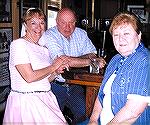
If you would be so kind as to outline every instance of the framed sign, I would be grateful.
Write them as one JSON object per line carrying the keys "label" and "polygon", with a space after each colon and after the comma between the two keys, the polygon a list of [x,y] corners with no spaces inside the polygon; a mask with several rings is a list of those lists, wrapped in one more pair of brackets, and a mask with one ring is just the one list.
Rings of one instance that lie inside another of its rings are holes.
{"label": "framed sign", "polygon": [[141,21],[141,23],[148,23],[148,16],[149,16],[148,12],[145,11],[144,6],[145,5],[128,5],[127,8],[128,11],[133,12],[136,16],[137,14],[137,16]]}
{"label": "framed sign", "polygon": [[12,21],[12,1],[10,0],[0,0],[0,23],[11,23]]}
{"label": "framed sign", "polygon": [[6,86],[10,85],[10,81],[9,66],[9,51],[10,43],[13,39],[13,31],[12,27],[9,27],[5,28],[7,27],[2,28],[1,26],[0,31],[0,87]]}
{"label": "framed sign", "polygon": [[8,52],[9,50],[10,43],[13,39],[13,28],[11,27],[0,27],[0,53]]}

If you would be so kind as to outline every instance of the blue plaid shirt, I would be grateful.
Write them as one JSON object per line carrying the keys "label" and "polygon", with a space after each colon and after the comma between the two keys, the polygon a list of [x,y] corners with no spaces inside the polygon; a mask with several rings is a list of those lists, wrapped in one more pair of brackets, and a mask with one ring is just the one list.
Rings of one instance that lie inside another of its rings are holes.
{"label": "blue plaid shirt", "polygon": [[[130,55],[123,61],[122,62],[121,67],[120,65],[120,61],[121,61],[123,57],[119,54],[118,54],[112,58],[106,70],[103,81],[98,94],[99,99],[102,105],[103,103],[104,94],[103,91],[104,87],[107,81],[114,71],[117,70],[116,75],[117,73],[117,75],[112,84],[111,93],[111,108],[114,115],[117,114],[122,107],[124,107],[127,100],[127,95],[130,94],[135,94],[143,96],[150,96],[150,93],[148,87],[148,63],[148,51],[144,46],[141,42],[135,52]],[[145,110],[137,120],[135,123],[135,125],[148,125],[150,120],[150,107],[147,107]]]}
{"label": "blue plaid shirt", "polygon": [[56,26],[55,27],[48,29],[43,35],[39,41],[39,44],[43,46],[46,46],[49,50],[50,57],[53,59],[57,56],[64,55],[76,57],[84,55],[90,53],[96,53],[96,49],[92,42],[91,41],[88,37],[86,32],[85,31],[81,29],[76,27],[75,30],[71,36],[69,41],[59,32]]}

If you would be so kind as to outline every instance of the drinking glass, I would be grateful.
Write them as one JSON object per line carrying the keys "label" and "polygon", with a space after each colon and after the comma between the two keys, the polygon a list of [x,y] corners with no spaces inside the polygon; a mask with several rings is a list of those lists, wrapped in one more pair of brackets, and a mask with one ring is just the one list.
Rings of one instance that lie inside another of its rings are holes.
{"label": "drinking glass", "polygon": [[97,59],[93,59],[92,61],[91,59],[90,72],[91,73],[99,73],[99,65],[97,61],[95,60]]}

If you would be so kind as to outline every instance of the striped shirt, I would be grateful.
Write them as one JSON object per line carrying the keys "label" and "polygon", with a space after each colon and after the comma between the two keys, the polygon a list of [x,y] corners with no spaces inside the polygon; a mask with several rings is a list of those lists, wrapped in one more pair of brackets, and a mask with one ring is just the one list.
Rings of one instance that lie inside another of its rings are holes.
{"label": "striped shirt", "polygon": [[85,31],[81,29],[76,27],[75,30],[71,36],[69,41],[59,32],[56,26],[55,27],[48,29],[43,35],[39,41],[39,44],[48,48],[49,50],[50,57],[53,59],[57,57],[57,56],[64,55],[76,57],[91,53],[96,53],[96,49],[92,42],[91,41],[88,37],[86,32]]}
{"label": "striped shirt", "polygon": [[[122,58],[123,57],[119,54],[113,57],[108,66],[106,70],[102,85],[101,86],[98,96],[101,103],[102,104],[104,96],[103,90],[106,83],[109,78],[116,69],[118,69],[116,77],[113,82],[112,84],[111,93],[111,99],[112,97],[111,104],[111,108],[114,115],[123,107],[124,107],[127,100],[127,96],[130,94],[133,94],[147,97],[150,96],[150,93],[148,87],[148,82],[147,78],[148,70],[148,51],[144,46],[143,44],[139,44],[139,45],[135,52],[130,55],[122,62],[121,66],[119,66]],[[135,123],[135,125],[148,125],[148,124],[150,120],[150,107],[147,107],[143,113],[140,116]]]}

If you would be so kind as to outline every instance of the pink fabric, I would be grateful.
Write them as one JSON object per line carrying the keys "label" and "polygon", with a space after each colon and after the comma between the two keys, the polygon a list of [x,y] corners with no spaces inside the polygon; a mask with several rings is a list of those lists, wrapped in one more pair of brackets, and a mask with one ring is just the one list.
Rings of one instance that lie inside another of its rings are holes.
{"label": "pink fabric", "polygon": [[15,40],[11,43],[10,50],[10,55],[9,66],[11,77],[11,88],[16,91],[23,92],[43,91],[47,91],[50,90],[49,92],[32,93],[24,94],[16,92],[11,91],[8,97],[4,116],[3,123],[5,125],[65,125],[67,124],[65,119],[58,105],[55,95],[51,92],[51,85],[48,80],[48,76],[43,79],[31,83],[27,83],[22,77],[15,67],[16,65],[30,63],[32,67],[34,70],[46,67],[50,65],[51,64],[48,51],[47,49],[38,45],[29,42],[21,38],[16,40]]}
{"label": "pink fabric", "polygon": [[16,125],[14,124],[31,125],[65,125],[67,124],[65,119],[58,105],[55,95],[50,91],[51,92],[44,93],[24,94],[15,92],[11,92],[8,98],[7,105],[5,112],[3,123],[5,125],[11,124]]}

